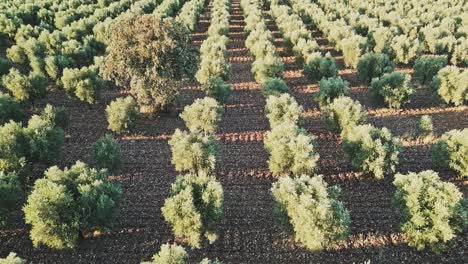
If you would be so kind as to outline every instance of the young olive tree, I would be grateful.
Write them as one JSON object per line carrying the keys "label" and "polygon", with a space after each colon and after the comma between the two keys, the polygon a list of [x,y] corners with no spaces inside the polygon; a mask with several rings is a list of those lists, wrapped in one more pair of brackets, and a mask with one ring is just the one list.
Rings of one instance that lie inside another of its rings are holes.
{"label": "young olive tree", "polygon": [[296,178],[286,177],[281,178],[273,184],[272,193],[275,200],[275,212],[280,222],[294,231],[296,241],[304,244],[306,248],[312,251],[318,251],[322,250],[332,243],[345,240],[349,234],[349,228],[350,220],[349,213],[338,199],[340,194],[340,190],[337,186],[329,187],[321,175],[312,177],[305,175]]}
{"label": "young olive tree", "polygon": [[201,85],[201,90],[203,90],[206,94],[206,95],[215,99],[221,104],[225,104],[227,103],[231,93],[231,86],[227,83],[221,78],[217,77],[219,78],[210,78],[206,84]]}
{"label": "young olive tree", "polygon": [[107,134],[99,139],[92,145],[92,158],[97,164],[99,168],[104,168],[109,170],[109,172],[116,172],[121,165],[122,158],[121,149],[120,145],[117,140],[113,138],[111,134]]}
{"label": "young olive tree", "polygon": [[320,89],[318,93],[314,97],[315,101],[319,102],[320,107],[324,107],[332,102],[336,98],[348,95],[349,83],[341,79],[341,77],[334,77],[326,79],[325,78],[320,81]]}
{"label": "young olive tree", "polygon": [[137,103],[133,97],[129,96],[123,98],[118,98],[111,102],[106,108],[106,113],[108,124],[108,128],[113,131],[119,134],[123,132],[132,131],[130,130],[134,129],[140,117],[140,114],[138,108]]}
{"label": "young olive tree", "polygon": [[432,80],[434,76],[436,76],[438,72],[448,64],[448,59],[444,56],[432,56],[430,57],[421,57],[416,60],[413,67],[414,71],[414,77],[423,85],[429,84]]}
{"label": "young olive tree", "polygon": [[282,79],[278,78],[271,78],[266,80],[263,84],[262,90],[262,94],[267,98],[272,95],[275,96],[280,96],[281,94],[288,93],[289,89],[286,83]]}
{"label": "young olive tree", "polygon": [[0,125],[2,125],[12,120],[16,122],[23,121],[26,116],[19,103],[19,102],[9,95],[4,93],[0,92]]}
{"label": "young olive tree", "polygon": [[396,166],[399,162],[398,156],[401,150],[401,145],[398,139],[394,138],[387,128],[378,129],[370,125],[360,125],[358,126],[352,127],[344,137],[343,146],[344,151],[353,166],[361,170],[365,173],[372,173],[378,179],[382,179],[386,173],[395,172]]}
{"label": "young olive tree", "polygon": [[334,99],[332,103],[323,108],[323,118],[327,124],[330,130],[336,133],[341,133],[341,135],[346,135],[347,131],[348,131],[355,126],[365,124],[367,120],[367,112],[363,106],[357,101],[352,100],[350,97],[342,96]]}
{"label": "young olive tree", "polygon": [[187,171],[193,173],[198,173],[202,172],[207,173],[214,170],[218,161],[218,151],[219,147],[215,139],[212,135],[204,135],[197,131],[193,132],[188,132],[177,129],[168,142],[170,146],[172,154],[172,163],[178,172]]}
{"label": "young olive tree", "polygon": [[181,246],[174,244],[169,244],[167,243],[162,245],[159,252],[153,256],[151,261],[145,261],[140,264],[185,264],[188,262],[188,258],[189,256],[185,249]]}
{"label": "young olive tree", "polygon": [[166,221],[170,223],[175,236],[179,238],[183,238],[192,248],[200,248],[202,235],[211,243],[215,242],[218,237],[216,226],[223,217],[224,207],[224,196],[222,186],[214,177],[210,177],[203,174],[198,175],[192,174],[187,174],[182,176],[178,176],[175,183],[172,185],[170,197],[167,198],[161,211]]}
{"label": "young olive tree", "polygon": [[468,128],[461,130],[451,130],[442,135],[440,139],[433,145],[431,149],[432,159],[435,165],[446,168],[451,168],[458,172],[461,176],[468,177]]}
{"label": "young olive tree", "polygon": [[8,216],[11,210],[15,208],[18,204],[22,196],[23,191],[22,190],[22,186],[19,178],[16,173],[5,173],[4,171],[0,171],[0,227],[5,226],[8,219]]}
{"label": "young olive tree", "polygon": [[304,70],[303,74],[312,82],[318,82],[323,78],[327,78],[336,77],[338,74],[338,67],[335,61],[331,55],[327,54],[324,58],[320,55],[309,59],[304,66]]}
{"label": "young olive tree", "polygon": [[55,249],[73,248],[77,243],[80,236],[87,232],[98,230],[107,233],[115,222],[122,192],[120,187],[113,183],[109,182],[106,170],[99,171],[89,167],[85,164],[78,161],[70,169],[66,168],[62,170],[55,166],[48,169],[45,173],[45,177],[36,181],[23,209],[26,223],[31,225],[31,231],[30,236],[35,247],[42,244]]}
{"label": "young olive tree", "polygon": [[395,108],[397,109],[406,104],[410,102],[411,95],[413,95],[415,91],[411,83],[411,75],[398,72],[384,74],[381,78],[377,78],[372,80],[370,89],[372,97],[377,104],[384,104],[391,108]]}
{"label": "young olive tree", "polygon": [[311,174],[316,170],[319,154],[317,153],[315,144],[314,137],[308,134],[305,130],[298,128],[295,124],[289,123],[282,123],[275,126],[266,135],[264,139],[264,144],[266,149],[270,155],[268,162],[269,168],[272,173],[276,175],[290,174],[294,175]]}
{"label": "young olive tree", "polygon": [[219,106],[218,102],[214,98],[206,97],[202,99],[196,99],[193,104],[186,106],[180,117],[184,120],[187,127],[191,132],[202,132],[205,134],[212,134],[216,131],[224,113],[224,109]]}
{"label": "young olive tree", "polygon": [[47,79],[43,75],[36,73],[32,72],[27,76],[22,74],[16,69],[12,68],[7,75],[3,75],[2,82],[3,86],[8,90],[17,101],[22,102],[28,101],[33,103],[37,100],[44,98],[46,94],[47,85]]}
{"label": "young olive tree", "polygon": [[194,78],[197,62],[196,53],[191,45],[191,36],[189,30],[181,23],[171,18],[163,18],[152,15],[129,15],[118,19],[111,26],[109,33],[109,41],[108,52],[100,72],[106,80],[111,80],[121,86],[130,86],[130,90],[136,98],[139,105],[151,112],[164,109],[174,103],[181,88],[182,80],[186,78]]}
{"label": "young olive tree", "polygon": [[270,127],[273,128],[284,123],[288,123],[297,124],[301,122],[301,117],[303,109],[292,96],[286,93],[284,93],[277,96],[269,96],[266,101],[265,112],[270,124]]}
{"label": "young olive tree", "polygon": [[389,56],[385,54],[367,53],[361,57],[357,65],[358,79],[362,82],[369,84],[373,78],[380,78],[384,74],[393,72],[395,67],[394,63],[390,60]]}
{"label": "young olive tree", "polygon": [[447,66],[443,68],[433,78],[431,86],[436,95],[445,103],[450,104],[456,105],[460,105],[468,101],[468,70],[461,71],[455,66]]}
{"label": "young olive tree", "polygon": [[396,187],[396,191],[394,195],[394,200],[396,205],[402,214],[403,218],[401,229],[409,246],[415,247],[419,250],[423,250],[426,246],[439,253],[444,248],[444,244],[453,239],[457,233],[462,232],[467,228],[468,210],[466,200],[464,201],[462,194],[454,184],[442,181],[436,172],[429,170],[418,173],[411,172],[405,175],[397,174],[393,183]]}

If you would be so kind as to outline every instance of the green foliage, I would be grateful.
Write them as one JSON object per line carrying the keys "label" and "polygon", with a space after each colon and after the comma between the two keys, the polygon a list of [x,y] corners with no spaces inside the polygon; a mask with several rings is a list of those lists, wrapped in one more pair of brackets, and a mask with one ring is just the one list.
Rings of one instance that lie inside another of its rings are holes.
{"label": "green foliage", "polygon": [[28,156],[29,148],[29,142],[25,134],[21,124],[11,121],[0,127],[0,171],[9,172],[15,172],[20,173],[25,166],[26,162],[26,156]]}
{"label": "green foliage", "polygon": [[107,134],[100,138],[93,144],[92,149],[92,158],[97,164],[99,168],[106,168],[111,172],[115,172],[120,168],[122,159],[121,148],[117,140],[113,138],[111,134]]}
{"label": "green foliage", "polygon": [[21,183],[18,176],[14,173],[6,173],[0,170],[0,227],[6,225],[6,221],[8,220],[8,216],[9,212],[17,206],[22,195],[22,190]]}
{"label": "green foliage", "polygon": [[224,263],[222,262],[217,259],[216,258],[213,262],[213,260],[209,260],[208,258],[204,258],[199,264],[220,264]]}
{"label": "green foliage", "polygon": [[90,168],[85,164],[79,161],[69,169],[61,170],[56,166],[49,168],[45,173],[45,177],[37,180],[23,210],[25,214],[25,221],[32,226],[30,236],[35,247],[42,244],[57,249],[72,248],[77,244],[79,233],[97,230],[107,233],[115,221],[122,191],[119,186],[109,182],[106,170],[98,170]]}
{"label": "green foliage", "polygon": [[59,80],[63,75],[63,70],[66,68],[72,68],[75,64],[74,60],[71,58],[66,56],[60,55],[56,55],[54,56],[50,56],[45,59],[45,70],[48,76],[53,80]]}
{"label": "green foliage", "polygon": [[392,38],[391,43],[391,47],[395,56],[395,60],[398,64],[399,63],[407,64],[419,54],[419,42],[417,39],[413,39],[407,38],[409,37],[404,34]]}
{"label": "green foliage", "polygon": [[136,125],[140,116],[139,110],[136,102],[134,98],[130,96],[123,98],[118,98],[111,102],[106,108],[106,113],[108,124],[109,122],[108,128],[116,133],[120,133],[132,130]]}
{"label": "green foliage", "polygon": [[178,176],[175,183],[172,185],[170,197],[166,199],[164,206],[161,210],[165,220],[171,224],[175,237],[182,238],[193,248],[200,248],[201,237],[205,236],[210,243],[213,243],[218,237],[216,226],[223,217],[224,197],[222,186],[214,177],[210,177],[203,175],[187,174],[182,176]]}
{"label": "green foliage", "polygon": [[401,150],[401,145],[398,139],[394,138],[387,128],[378,129],[373,127],[372,125],[359,125],[350,129],[344,137],[343,146],[344,151],[353,166],[361,170],[365,173],[372,173],[378,179],[382,179],[386,173],[395,172],[396,166],[399,162],[398,156]]}
{"label": "green foliage", "polygon": [[[423,249],[427,246],[438,253],[444,248],[444,244],[453,239],[459,227],[455,226],[456,221],[454,221],[458,216],[457,210],[463,198],[462,194],[454,184],[441,181],[437,173],[429,170],[418,173],[410,173],[406,175],[397,174],[393,183],[397,189],[394,196],[395,203],[400,210],[403,216],[403,221],[401,229],[409,246],[415,247],[419,250]],[[466,216],[468,208],[465,207],[462,212]]]}
{"label": "green foliage", "polygon": [[79,69],[73,69],[67,68],[63,70],[63,75],[61,79],[64,88],[68,95],[77,97],[77,98],[90,104],[96,103],[100,96],[101,89],[106,86],[106,82],[98,75],[98,69],[93,66],[88,67],[84,67]]}
{"label": "green foliage", "polygon": [[338,67],[335,62],[333,58],[330,54],[326,54],[328,55],[324,57],[320,56],[317,56],[309,60],[304,66],[304,75],[311,81],[315,83],[319,81],[323,78],[327,78],[336,77],[338,74]]}
{"label": "green foliage", "polygon": [[191,132],[202,132],[205,134],[213,134],[217,130],[219,122],[221,121],[224,113],[224,109],[219,106],[218,102],[214,98],[206,97],[202,99],[196,99],[193,104],[185,107],[180,117],[184,120],[187,127]]}
{"label": "green foliage", "polygon": [[68,111],[65,107],[61,106],[56,107],[49,104],[47,104],[41,113],[42,118],[55,126],[59,127],[63,129],[67,128],[69,124],[70,120],[69,112]]}
{"label": "green foliage", "polygon": [[147,262],[143,262],[140,264],[186,264],[188,260],[188,254],[183,247],[175,244],[174,245],[168,244],[163,244],[159,252],[153,256],[152,261]]}
{"label": "green foliage", "polygon": [[0,264],[26,264],[26,261],[17,256],[17,254],[12,252],[10,252],[8,256],[5,258],[4,259],[0,258]]}
{"label": "green foliage", "polygon": [[269,96],[266,102],[265,111],[271,127],[272,128],[284,123],[288,123],[297,124],[301,122],[301,116],[303,109],[292,96],[286,93],[284,93],[277,96]]}
{"label": "green foliage", "polygon": [[312,174],[315,170],[317,166],[317,162],[319,158],[319,154],[316,152],[316,148],[313,136],[309,135],[305,130],[298,128],[294,123],[285,122],[274,126],[265,136],[264,141],[265,149],[269,152],[270,156],[268,163],[270,171],[276,175],[291,175]]}
{"label": "green foliage", "polygon": [[373,78],[379,78],[385,73],[390,73],[394,71],[395,66],[388,56],[385,54],[367,53],[361,57],[357,65],[358,79],[362,82],[369,84]]}
{"label": "green foliage", "polygon": [[274,78],[282,78],[283,75],[284,65],[279,57],[272,53],[268,53],[262,57],[257,57],[255,61],[252,64],[252,73],[254,73],[255,80],[259,83],[264,83],[267,79]]}
{"label": "green foliage", "polygon": [[322,250],[332,243],[345,240],[349,234],[348,227],[350,223],[349,212],[345,209],[343,204],[338,200],[340,192],[338,187],[329,187],[321,175],[313,177],[307,175],[303,175],[297,178],[285,177],[281,178],[273,184],[272,191],[275,201],[275,212],[281,223],[291,226],[294,231],[296,241],[304,244],[306,248],[312,251],[318,251]]}
{"label": "green foliage", "polygon": [[28,122],[28,126],[24,130],[24,132],[27,136],[29,140],[30,152],[30,160],[35,161],[42,162],[46,164],[51,164],[55,162],[60,158],[61,154],[61,150],[65,140],[64,131],[49,120],[37,115],[33,115]]}
{"label": "green foliage", "polygon": [[433,125],[431,116],[427,115],[422,115],[424,116],[421,116],[418,126],[418,135],[424,137],[426,137],[432,135],[433,131]]}
{"label": "green foliage", "polygon": [[357,66],[362,53],[362,46],[363,46],[365,42],[365,38],[361,36],[357,35],[352,35],[351,37],[343,39],[339,44],[342,50],[344,59],[344,64],[345,62],[346,67],[354,68],[354,70]]}
{"label": "green foliage", "polygon": [[0,58],[0,77],[6,74],[10,71],[11,66],[11,62],[8,59]]}
{"label": "green foliage", "polygon": [[106,80],[114,80],[118,85],[125,86],[130,85],[131,91],[135,96],[139,104],[154,111],[164,109],[174,102],[181,88],[183,79],[188,78],[193,79],[197,66],[196,53],[191,45],[191,36],[189,30],[181,23],[171,18],[162,18],[152,15],[130,15],[117,20],[110,26],[108,54],[102,67],[101,72]]}
{"label": "green foliage", "polygon": [[320,89],[318,93],[314,97],[315,101],[319,102],[320,108],[329,105],[334,99],[339,97],[348,95],[349,83],[341,79],[341,77],[330,77],[332,78],[325,79],[325,78],[320,81]]}
{"label": "green foliage", "polygon": [[231,89],[230,85],[225,82],[222,78],[212,78],[205,84],[201,85],[201,90],[203,90],[206,94],[206,95],[215,99],[220,103],[222,104],[226,104],[227,103],[231,93]]}
{"label": "green foliage", "polygon": [[432,159],[435,165],[446,168],[450,167],[456,171],[462,176],[467,177],[468,175],[468,128],[461,130],[451,130],[442,135],[441,137],[435,145],[433,145],[431,149]]}
{"label": "green foliage", "polygon": [[350,97],[342,96],[334,99],[332,103],[323,108],[323,118],[327,124],[330,130],[336,133],[340,133],[345,136],[348,131],[355,126],[365,124],[367,120],[367,112],[358,101],[353,101]]}
{"label": "green foliage", "polygon": [[446,66],[440,70],[434,78],[431,85],[434,91],[442,101],[448,104],[460,105],[467,101],[468,101],[468,71],[461,72],[456,66]]}
{"label": "green foliage", "polygon": [[199,132],[188,132],[177,129],[168,143],[171,147],[172,157],[172,164],[175,165],[176,171],[187,171],[193,173],[203,172],[207,173],[214,170],[219,157],[218,156],[218,145],[214,137],[210,135],[203,135]]}
{"label": "green foliage", "polygon": [[229,41],[229,37],[222,35],[214,35],[208,37],[202,44],[200,48],[201,55],[201,60],[200,64],[199,69],[196,75],[197,80],[202,84],[206,84],[210,79],[215,78],[220,78],[226,81],[229,75],[230,66],[227,62],[227,45]]}
{"label": "green foliage", "polygon": [[279,96],[284,93],[288,93],[289,89],[286,83],[282,79],[278,78],[270,78],[272,79],[268,79],[263,83],[262,92],[263,95],[268,98],[271,95],[275,96]]}
{"label": "green foliage", "polygon": [[377,78],[372,80],[370,89],[372,97],[377,104],[384,104],[391,108],[395,108],[397,109],[406,104],[409,103],[411,95],[414,94],[415,91],[411,83],[411,75],[398,72],[394,72],[392,73],[385,73],[381,78]]}
{"label": "green foliage", "polygon": [[417,78],[420,83],[424,85],[429,84],[432,80],[434,76],[436,76],[439,71],[440,70],[445,67],[448,63],[447,57],[443,56],[432,56],[430,57],[421,57],[416,60],[413,67],[414,71],[414,77]]}
{"label": "green foliage", "polygon": [[0,125],[4,125],[3,124],[12,120],[16,122],[21,121],[25,118],[25,114],[20,105],[16,100],[9,95],[0,92]]}
{"label": "green foliage", "polygon": [[11,92],[11,93],[16,100],[20,102],[29,101],[33,103],[36,100],[44,98],[46,94],[47,84],[47,79],[43,75],[32,72],[27,76],[23,75],[16,69],[12,68],[7,75],[3,76],[2,81],[4,87]]}

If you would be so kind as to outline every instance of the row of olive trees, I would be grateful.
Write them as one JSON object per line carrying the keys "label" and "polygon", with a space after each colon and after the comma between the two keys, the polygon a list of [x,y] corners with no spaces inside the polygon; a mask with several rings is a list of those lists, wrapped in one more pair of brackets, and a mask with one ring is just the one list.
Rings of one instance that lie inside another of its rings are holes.
{"label": "row of olive trees", "polygon": [[196,78],[201,85],[201,89],[206,93],[206,95],[214,98],[222,103],[226,103],[229,97],[231,90],[230,86],[226,82],[228,78],[230,69],[230,65],[227,61],[227,47],[229,43],[228,32],[229,34],[229,24],[230,16],[229,12],[230,8],[230,0],[216,0],[218,1],[213,1],[211,11],[211,23],[207,31],[208,37],[203,42],[200,48],[200,61],[199,68],[196,75]]}

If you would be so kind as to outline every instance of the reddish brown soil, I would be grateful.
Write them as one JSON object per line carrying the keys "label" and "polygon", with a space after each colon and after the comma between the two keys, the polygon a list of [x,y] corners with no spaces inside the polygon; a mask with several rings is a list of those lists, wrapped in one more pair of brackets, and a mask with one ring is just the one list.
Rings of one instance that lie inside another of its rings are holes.
{"label": "reddish brown soil", "polygon": [[[374,263],[468,263],[467,251],[468,238],[458,236],[444,253],[438,256],[428,251],[416,251],[405,244],[398,229],[399,215],[391,203],[393,191],[392,176],[387,176],[385,180],[377,181],[354,170],[346,160],[341,148],[341,141],[338,136],[329,133],[316,103],[310,99],[319,88],[301,76],[301,67],[296,65],[290,51],[283,49],[281,34],[266,12],[268,25],[276,37],[275,43],[285,64],[285,78],[295,97],[305,110],[304,128],[317,137],[318,149],[321,156],[319,173],[323,174],[327,182],[339,185],[343,191],[342,199],[351,213],[351,237],[347,242],[333,246],[322,253],[313,253],[304,249],[276,223],[272,211],[273,200],[270,191],[271,185],[276,179],[269,173],[266,163],[268,156],[263,147],[263,135],[269,128],[264,112],[265,101],[250,72],[252,59],[244,45],[244,19],[238,0],[233,0],[229,53],[232,70],[230,83],[233,87],[233,93],[218,135],[222,148],[221,154],[223,163],[216,173],[225,190],[225,218],[220,225],[221,233],[220,239],[213,245],[204,244],[202,249],[190,251],[190,262],[194,263],[205,257],[218,258],[225,263],[360,263],[370,259]],[[139,126],[136,134],[119,136],[125,158],[123,170],[112,179],[122,185],[124,191],[121,207],[121,217],[111,234],[82,240],[76,249],[69,251],[56,251],[42,247],[35,250],[29,238],[29,226],[25,226],[21,210],[15,212],[9,228],[0,232],[0,257],[12,251],[33,262],[52,263],[138,263],[142,260],[149,260],[163,243],[174,241],[170,227],[163,219],[160,209],[177,174],[171,164],[170,151],[167,141],[176,128],[183,128],[184,124],[177,114],[183,106],[191,103],[195,98],[204,96],[194,83],[183,90],[179,106],[174,113],[163,114],[153,119],[145,118]],[[414,130],[421,114],[432,114],[436,135],[452,129],[468,127],[468,110],[466,106],[456,107],[440,107],[425,89],[419,89],[410,104],[398,111],[378,108],[370,103],[368,90],[357,82],[353,71],[343,70],[339,74],[352,83],[351,96],[359,101],[368,108],[371,123],[377,126],[386,126],[395,134],[401,136]],[[106,133],[105,105],[120,94],[114,91],[104,93],[101,104],[89,107],[79,102],[69,99],[61,92],[50,93],[50,102],[68,107],[71,112],[72,122],[67,132],[70,136],[66,143],[60,166],[72,165],[76,159],[91,162],[89,155],[91,144]],[[406,142],[401,158],[400,172],[434,169],[430,161],[429,145],[415,141]],[[206,37],[205,32],[209,24],[209,7],[200,20],[193,42],[198,46]],[[456,178],[452,171],[438,170],[443,178],[455,183],[467,194],[466,182]],[[335,56],[343,69],[341,54],[324,40],[319,32],[314,32],[318,42]]]}

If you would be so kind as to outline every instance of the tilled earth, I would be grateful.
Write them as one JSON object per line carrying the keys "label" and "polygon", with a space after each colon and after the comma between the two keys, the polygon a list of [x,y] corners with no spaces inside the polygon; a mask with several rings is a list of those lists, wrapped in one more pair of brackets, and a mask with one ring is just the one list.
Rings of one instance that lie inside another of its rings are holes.
{"label": "tilled earth", "polygon": [[[225,218],[220,225],[221,237],[212,245],[205,243],[201,250],[189,250],[191,263],[195,263],[205,257],[217,258],[225,263],[362,263],[370,259],[372,263],[468,263],[468,237],[458,236],[443,254],[437,255],[427,250],[418,251],[406,245],[398,229],[399,215],[392,205],[393,175],[388,175],[383,181],[378,181],[353,169],[342,152],[340,137],[328,132],[317,104],[311,98],[319,88],[305,79],[289,50],[284,49],[280,32],[266,11],[265,18],[270,29],[275,35],[275,45],[285,64],[285,79],[295,97],[305,110],[303,127],[316,136],[320,156],[319,171],[329,184],[336,184],[342,188],[342,200],[351,213],[351,237],[347,242],[334,245],[319,254],[307,251],[276,223],[273,214],[273,200],[270,192],[271,184],[277,179],[270,174],[266,163],[268,157],[262,142],[264,134],[269,128],[264,111],[265,100],[250,71],[252,60],[244,44],[244,18],[238,0],[233,0],[230,32],[229,61],[232,65],[231,82],[233,92],[218,133],[218,139],[222,147],[222,165],[218,168],[217,177],[223,185],[225,194]],[[56,251],[44,247],[34,248],[29,238],[29,226],[24,224],[22,211],[15,212],[8,229],[0,231],[0,256],[5,256],[12,250],[33,263],[136,263],[150,259],[163,243],[174,242],[170,227],[163,219],[160,209],[177,174],[171,164],[171,154],[167,141],[176,128],[184,128],[183,121],[177,116],[184,106],[204,95],[195,84],[188,84],[176,109],[153,118],[144,118],[134,134],[119,136],[125,158],[122,171],[111,178],[122,185],[123,191],[120,219],[111,234],[82,240],[76,249],[68,251]],[[420,115],[429,114],[433,117],[435,134],[439,136],[448,130],[468,127],[468,106],[450,107],[440,106],[426,89],[419,87],[410,104],[397,111],[376,107],[370,102],[368,89],[357,81],[355,72],[344,68],[341,54],[321,36],[320,32],[312,32],[323,49],[330,51],[340,65],[340,76],[352,84],[351,97],[360,101],[369,111],[369,122],[379,127],[386,126],[396,135],[404,137],[415,131]],[[101,104],[90,106],[67,98],[61,90],[49,94],[49,102],[69,108],[72,122],[67,130],[68,137],[59,166],[69,166],[77,160],[90,162],[90,146],[100,137],[108,132],[104,106],[118,96],[123,96],[122,92],[108,91],[103,96]],[[398,172],[437,170],[443,179],[454,183],[467,195],[467,182],[456,177],[455,172],[433,168],[429,153],[430,143],[409,139],[405,144]],[[205,38],[210,18],[210,7],[206,7],[193,40],[198,47]],[[411,73],[409,67],[399,69]]]}

